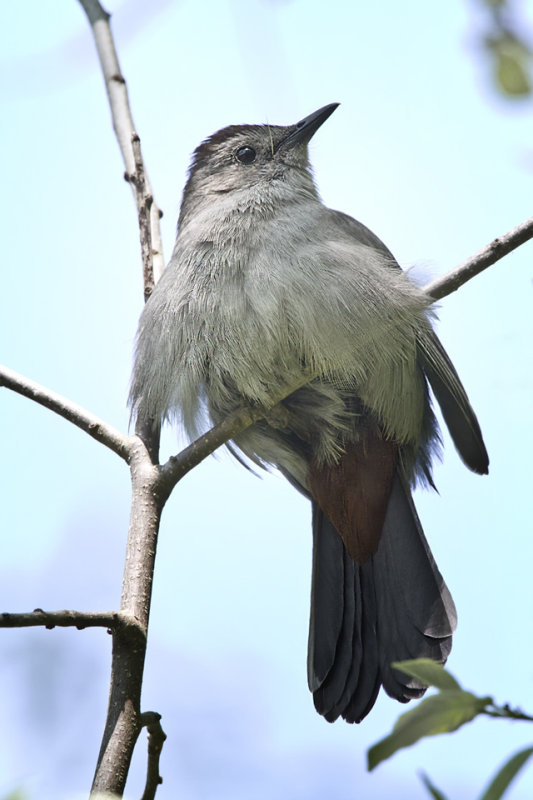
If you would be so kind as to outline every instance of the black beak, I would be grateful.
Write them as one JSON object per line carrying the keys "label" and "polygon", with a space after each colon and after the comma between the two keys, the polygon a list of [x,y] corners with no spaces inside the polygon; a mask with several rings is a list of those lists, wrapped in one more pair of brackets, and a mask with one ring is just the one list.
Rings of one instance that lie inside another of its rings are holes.
{"label": "black beak", "polygon": [[287,135],[274,146],[274,153],[282,147],[291,148],[298,144],[307,144],[318,129],[330,116],[335,110],[340,103],[333,103],[323,107],[296,123],[296,125],[289,127]]}

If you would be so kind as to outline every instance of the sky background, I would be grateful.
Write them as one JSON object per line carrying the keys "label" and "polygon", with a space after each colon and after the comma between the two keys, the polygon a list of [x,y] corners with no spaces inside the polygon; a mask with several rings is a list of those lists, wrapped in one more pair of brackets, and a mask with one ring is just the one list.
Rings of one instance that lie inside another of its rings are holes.
{"label": "sky background", "polygon": [[[156,200],[163,211],[164,254],[169,258],[189,155],[202,138],[232,122],[290,124],[331,101],[342,104],[312,141],[311,155],[323,201],[363,221],[422,279],[441,275],[531,215],[533,161],[531,101],[511,102],[496,96],[479,42],[488,22],[476,0],[385,2],[297,0],[108,1],[117,47]],[[388,733],[403,707],[383,695],[362,726],[330,725],[316,714],[305,680],[311,550],[310,508],[278,475],[256,479],[224,455],[207,460],[179,484],[163,513],[142,706],[161,712],[168,737],[160,766],[164,781],[157,798],[327,800],[421,799],[428,796],[416,773],[423,769],[451,799],[472,800],[511,753],[533,743],[533,729],[523,723],[477,721],[449,737],[435,737],[398,754],[369,775],[365,768],[367,748]],[[123,431],[128,427],[126,400],[134,333],[143,302],[136,213],[116,143],[89,27],[76,0],[22,0],[0,6],[2,290],[0,297],[0,361],[88,408]],[[448,666],[466,688],[533,711],[531,475],[533,385],[531,373],[533,244],[529,243],[440,303],[439,333],[457,367],[482,425],[491,460],[490,477],[480,478],[465,470],[445,433],[445,459],[434,471],[440,494],[418,493],[415,499],[431,546],[457,604],[460,620]],[[0,392],[1,486],[0,610],[52,609],[105,610],[118,607],[128,518],[129,476],[122,461],[67,422],[8,390]],[[103,630],[5,630],[0,634],[0,797],[21,787],[29,800],[62,800],[86,796],[98,752],[108,696],[110,639]],[[126,797],[140,797],[145,763],[145,743],[140,737]],[[514,783],[507,800],[533,797],[533,766]],[[522,20],[533,30],[531,3],[516,3]],[[176,431],[164,437],[164,455],[177,451]]]}

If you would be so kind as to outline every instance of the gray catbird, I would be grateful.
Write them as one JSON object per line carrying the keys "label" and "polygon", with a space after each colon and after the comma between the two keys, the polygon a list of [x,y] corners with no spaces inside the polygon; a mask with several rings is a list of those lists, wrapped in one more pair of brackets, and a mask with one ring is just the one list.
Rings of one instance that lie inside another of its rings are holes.
{"label": "gray catbird", "polygon": [[[291,126],[243,125],[226,127],[205,140],[195,151],[183,195],[176,244],[169,264],[140,318],[130,400],[134,414],[141,421],[179,420],[192,438],[202,430],[202,411],[214,424],[246,404],[266,410],[263,418],[238,436],[230,447],[261,466],[273,465],[312,502],[314,551],[307,677],[317,710],[330,722],[340,716],[357,723],[371,710],[380,688],[401,702],[423,695],[425,687],[391,668],[391,662],[424,656],[445,663],[456,621],[454,603],[429,550],[410,494],[416,482],[432,485],[430,463],[441,441],[430,401],[429,383],[463,462],[476,473],[488,472],[488,458],[478,423],[455,369],[431,327],[428,297],[409,281],[386,246],[364,224],[321,204],[313,179],[306,145],[339,104],[330,104]],[[272,409],[273,401],[287,386],[296,389]]]}

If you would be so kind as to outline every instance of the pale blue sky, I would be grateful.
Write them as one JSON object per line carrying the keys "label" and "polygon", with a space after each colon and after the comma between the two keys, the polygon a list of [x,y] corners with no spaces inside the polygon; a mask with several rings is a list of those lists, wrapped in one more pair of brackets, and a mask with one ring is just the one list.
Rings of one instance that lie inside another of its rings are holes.
{"label": "pale blue sky", "polygon": [[[222,0],[218,2],[109,2],[118,49],[157,202],[163,210],[164,253],[171,254],[180,196],[191,152],[201,139],[226,124],[248,122],[287,124],[332,101],[342,104],[312,142],[312,158],[323,201],[364,221],[388,244],[402,265],[430,278],[446,271],[531,214],[533,156],[531,103],[507,103],[493,94],[476,41],[485,22],[474,0],[382,2]],[[533,741],[531,727],[485,721],[402,752],[369,775],[365,769],[366,748],[387,733],[404,707],[383,696],[362,726],[328,725],[315,712],[307,689],[305,665],[310,571],[310,516],[307,504],[279,477],[254,478],[225,457],[209,460],[182,481],[165,510],[158,558],[143,707],[162,712],[167,739],[161,767],[165,782],[157,797],[337,800],[427,797],[416,774],[422,768],[454,800],[475,798],[496,768],[514,751]],[[3,184],[3,289],[0,302],[0,360],[78,402],[125,431],[129,420],[125,406],[135,325],[143,302],[135,211],[112,132],[102,82],[87,24],[76,0],[29,0],[0,7]],[[441,303],[439,333],[455,362],[480,419],[491,458],[491,475],[482,479],[467,472],[447,438],[444,463],[435,470],[440,495],[421,493],[415,499],[433,550],[458,606],[459,626],[448,666],[466,687],[533,710],[531,545],[532,248],[529,244]],[[116,457],[64,421],[6,390],[1,393],[2,484],[0,610],[43,608],[109,609],[118,605],[129,496],[128,472]],[[6,631],[0,634],[0,797],[18,785],[40,800],[82,797],[90,782],[106,707],[110,640],[103,631]],[[508,800],[524,800],[533,795],[532,768],[515,783]],[[128,797],[138,797],[145,750],[139,746]],[[174,431],[165,436],[166,453],[177,450]]]}

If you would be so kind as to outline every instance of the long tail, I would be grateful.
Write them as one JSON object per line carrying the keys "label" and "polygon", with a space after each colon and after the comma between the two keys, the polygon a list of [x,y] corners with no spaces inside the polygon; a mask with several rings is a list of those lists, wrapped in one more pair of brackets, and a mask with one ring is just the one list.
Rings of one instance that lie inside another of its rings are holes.
{"label": "long tail", "polygon": [[453,601],[429,549],[406,482],[398,470],[394,478],[378,551],[363,564],[357,564],[348,553],[339,534],[317,503],[313,501],[313,524],[314,552],[308,660],[308,679],[317,711],[330,722],[341,716],[349,722],[360,722],[372,708],[382,685],[387,693],[401,702],[421,696],[427,688],[391,668],[391,662],[425,656],[444,664],[451,648],[451,636],[456,624],[456,614]]}

